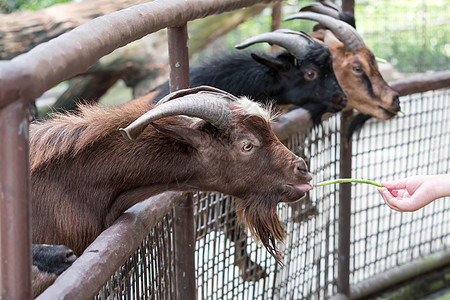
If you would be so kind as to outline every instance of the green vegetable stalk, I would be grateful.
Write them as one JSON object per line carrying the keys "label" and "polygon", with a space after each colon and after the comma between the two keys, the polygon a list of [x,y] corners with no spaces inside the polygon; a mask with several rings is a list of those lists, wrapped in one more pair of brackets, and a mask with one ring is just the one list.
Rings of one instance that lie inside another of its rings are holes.
{"label": "green vegetable stalk", "polygon": [[382,187],[383,186],[379,183],[372,181],[368,180],[354,179],[335,179],[337,180],[333,180],[321,182],[316,184],[317,187],[327,185],[339,183],[353,183],[351,182],[360,183],[364,183],[374,185],[380,187]]}

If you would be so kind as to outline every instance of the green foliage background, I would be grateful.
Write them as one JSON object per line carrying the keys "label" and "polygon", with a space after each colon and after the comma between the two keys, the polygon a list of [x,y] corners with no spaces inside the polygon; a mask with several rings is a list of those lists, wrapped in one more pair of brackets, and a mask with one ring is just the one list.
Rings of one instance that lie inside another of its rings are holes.
{"label": "green foliage background", "polygon": [[60,3],[68,2],[71,0],[0,0],[0,12],[3,13],[10,13],[15,11],[26,10],[37,10],[48,7],[55,4]]}

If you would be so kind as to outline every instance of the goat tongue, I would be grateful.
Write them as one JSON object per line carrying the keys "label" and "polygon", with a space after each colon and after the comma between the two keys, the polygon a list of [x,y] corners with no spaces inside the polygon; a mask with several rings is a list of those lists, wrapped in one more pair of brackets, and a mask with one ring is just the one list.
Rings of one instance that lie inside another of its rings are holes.
{"label": "goat tongue", "polygon": [[301,184],[299,185],[294,185],[294,187],[305,192],[313,189],[313,186],[309,184]]}

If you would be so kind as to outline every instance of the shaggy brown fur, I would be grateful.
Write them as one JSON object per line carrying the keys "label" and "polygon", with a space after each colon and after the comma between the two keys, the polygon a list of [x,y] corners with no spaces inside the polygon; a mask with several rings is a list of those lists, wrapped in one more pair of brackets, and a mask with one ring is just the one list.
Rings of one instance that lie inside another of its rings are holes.
{"label": "shaggy brown fur", "polygon": [[40,271],[36,266],[32,266],[32,287],[33,299],[35,298],[48,288],[55,281],[58,276],[54,274],[49,273]]}
{"label": "shaggy brown fur", "polygon": [[169,117],[156,121],[154,126],[148,126],[138,139],[130,142],[122,138],[117,128],[126,126],[151,108],[142,101],[134,101],[120,107],[81,107],[77,114],[59,115],[53,119],[42,123],[33,124],[30,129],[30,153],[32,188],[33,243],[63,244],[73,249],[76,255],[80,255],[86,247],[124,211],[136,203],[152,195],[168,190],[201,190],[218,191],[238,197],[236,205],[243,220],[268,251],[279,260],[275,242],[283,239],[284,233],[276,212],[277,203],[281,201],[293,201],[302,197],[308,187],[307,183],[311,178],[302,159],[292,153],[282,145],[271,130],[268,120],[259,114],[249,114],[247,109],[242,109],[242,103],[229,103],[234,110],[234,122],[228,129],[220,131],[208,123],[181,117]]}

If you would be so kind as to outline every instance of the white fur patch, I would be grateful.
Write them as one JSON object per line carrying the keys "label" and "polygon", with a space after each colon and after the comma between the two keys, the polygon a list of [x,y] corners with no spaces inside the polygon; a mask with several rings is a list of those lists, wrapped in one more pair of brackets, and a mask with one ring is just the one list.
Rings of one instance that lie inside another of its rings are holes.
{"label": "white fur patch", "polygon": [[251,115],[259,115],[261,116],[268,121],[269,121],[274,117],[272,114],[272,105],[264,105],[254,101],[252,101],[246,97],[241,97],[238,102],[240,109],[243,113]]}

